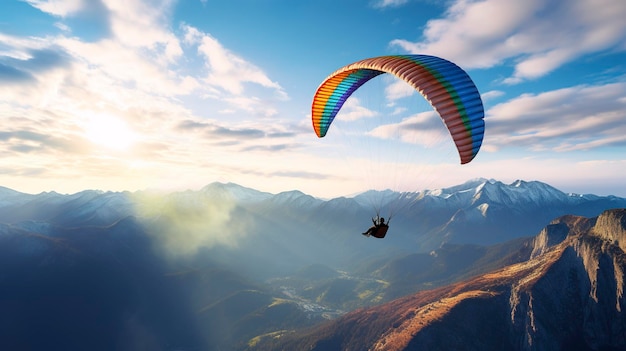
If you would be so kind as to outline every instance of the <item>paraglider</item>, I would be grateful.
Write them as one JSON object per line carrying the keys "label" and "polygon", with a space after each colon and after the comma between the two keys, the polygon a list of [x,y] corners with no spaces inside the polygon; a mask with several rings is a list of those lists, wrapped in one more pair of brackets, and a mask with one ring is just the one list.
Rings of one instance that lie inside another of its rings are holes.
{"label": "paraglider", "polygon": [[325,79],[316,91],[312,105],[312,123],[317,136],[321,138],[325,136],[332,122],[344,103],[352,93],[369,80],[383,73],[393,74],[408,83],[428,100],[444,122],[456,146],[462,164],[468,163],[477,155],[482,143],[484,132],[484,111],[479,92],[468,74],[454,63],[438,57],[425,55],[392,55],[365,59],[340,68]]}
{"label": "paraglider", "polygon": [[[312,120],[313,128],[319,139],[326,135],[333,121],[347,99],[360,87],[373,78],[385,73],[391,74],[405,81],[423,96],[440,116],[455,145],[462,164],[467,164],[475,158],[481,147],[485,128],[483,106],[479,91],[467,73],[454,63],[439,57],[426,55],[391,55],[365,59],[345,66],[330,74],[319,86],[314,96],[312,104]],[[381,221],[372,220],[375,224],[363,235],[383,238],[387,234],[389,220],[387,223],[376,215]]]}
{"label": "paraglider", "polygon": [[362,233],[365,236],[370,237],[368,236],[373,236],[377,238],[381,238],[381,239],[385,237],[389,227],[388,223],[385,223],[385,219],[381,217],[377,217],[379,218],[372,218],[373,226],[369,228],[366,232]]}

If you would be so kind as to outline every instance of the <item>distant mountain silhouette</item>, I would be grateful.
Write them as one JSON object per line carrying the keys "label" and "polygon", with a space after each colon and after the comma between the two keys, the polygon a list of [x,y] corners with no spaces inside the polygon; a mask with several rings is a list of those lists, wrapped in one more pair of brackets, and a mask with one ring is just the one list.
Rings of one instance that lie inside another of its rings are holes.
{"label": "distant mountain silhouette", "polygon": [[200,190],[165,194],[154,194],[150,192],[105,192],[89,190],[70,195],[47,193],[35,195],[23,194],[6,189],[0,193],[0,222],[14,225],[45,235],[45,227],[52,225],[63,227],[106,226],[132,215],[144,224],[162,231],[184,231],[172,226],[191,222],[195,229],[202,229],[201,221],[218,217],[221,223],[208,229],[226,228],[238,232],[233,235],[219,235],[215,241],[203,242],[183,239],[187,246],[178,248],[192,253],[202,248],[212,249],[211,255],[234,270],[253,274],[258,277],[270,278],[280,270],[281,276],[318,262],[320,253],[324,252],[324,263],[336,268],[354,269],[362,257],[375,257],[385,253],[395,257],[400,251],[407,254],[436,250],[444,244],[471,244],[488,245],[505,242],[511,239],[534,235],[552,219],[567,214],[595,217],[605,209],[626,207],[626,199],[613,196],[566,194],[544,183],[519,181],[508,184],[493,180],[477,179],[448,188],[427,190],[417,193],[381,192],[383,214],[391,207],[403,209],[392,218],[390,231],[384,240],[355,240],[371,223],[370,218],[376,213],[368,197],[376,196],[373,190],[352,198],[318,199],[298,191],[271,194],[229,183],[212,183]]}
{"label": "distant mountain silhouette", "polygon": [[564,216],[553,221],[535,237],[530,259],[451,285],[407,296],[379,306],[354,311],[333,321],[306,331],[285,334],[257,345],[257,350],[517,350],[626,350],[626,304],[624,274],[626,267],[626,208],[604,211],[599,217]]}
{"label": "distant mountain silhouette", "polygon": [[[544,183],[518,181],[508,185],[494,180],[478,179],[449,188],[429,190],[417,193],[367,192],[352,198],[318,199],[297,190],[271,194],[229,183],[212,183],[197,191],[158,193],[149,191],[129,192],[106,192],[89,190],[67,196],[53,192],[30,195],[0,187],[0,349],[56,350],[79,349],[102,350],[174,350],[243,350],[263,345],[273,337],[288,339],[285,331],[312,326],[358,309],[396,302],[425,289],[427,297],[450,293],[449,285],[545,255],[554,246],[572,237],[568,225],[555,223],[536,236],[552,219],[568,214],[593,217],[608,209],[626,207],[626,199],[610,196],[565,194]],[[371,196],[386,199],[382,206],[400,206],[403,210],[394,216],[386,239],[367,238],[359,234],[371,224]]]}

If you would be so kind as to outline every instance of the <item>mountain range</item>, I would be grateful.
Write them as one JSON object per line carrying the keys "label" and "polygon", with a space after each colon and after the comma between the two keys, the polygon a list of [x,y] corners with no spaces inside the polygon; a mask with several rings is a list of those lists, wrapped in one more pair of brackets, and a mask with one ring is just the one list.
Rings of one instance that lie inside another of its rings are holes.
{"label": "mountain range", "polygon": [[328,323],[295,333],[286,331],[280,338],[266,338],[265,343],[257,344],[257,350],[487,350],[626,350],[626,298],[624,294],[624,272],[626,268],[626,209],[607,210],[597,217],[564,216],[553,221],[532,240],[532,245],[519,253],[525,257],[523,261],[447,286],[410,295],[379,306],[356,310]]}
{"label": "mountain range", "polygon": [[[588,218],[574,221],[592,223],[593,219],[611,209],[626,208],[626,198],[564,193],[544,183],[519,181],[508,184],[493,180],[477,179],[453,187],[412,193],[373,190],[356,196],[324,200],[296,191],[271,194],[229,183],[212,183],[197,191],[162,193],[149,191],[129,192],[88,191],[67,195],[52,192],[31,195],[0,187],[0,311],[0,349],[183,350],[243,350],[275,346],[272,336],[302,344],[301,334],[284,332],[310,327],[323,329],[325,320],[344,321],[358,311],[380,308],[401,313],[412,296],[452,296],[451,291],[485,274],[535,261],[560,242],[571,242],[576,235],[562,230],[560,236],[542,234],[564,224],[573,228],[566,219],[550,224],[556,218]],[[383,214],[393,212],[389,234],[382,240],[362,236],[376,210],[371,203],[378,203]],[[325,339],[312,332],[308,345],[324,349]],[[503,297],[513,278],[506,278],[495,296]],[[343,337],[333,336],[327,345],[348,345]],[[367,327],[368,333],[384,332],[373,327],[384,324],[383,320]],[[518,342],[519,349],[534,349]]]}

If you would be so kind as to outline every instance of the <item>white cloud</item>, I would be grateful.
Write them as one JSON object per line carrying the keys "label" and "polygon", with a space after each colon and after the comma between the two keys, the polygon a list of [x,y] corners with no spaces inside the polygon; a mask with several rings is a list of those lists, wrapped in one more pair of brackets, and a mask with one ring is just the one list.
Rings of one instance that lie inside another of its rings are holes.
{"label": "white cloud", "polygon": [[535,150],[545,150],[562,151],[585,150],[610,145],[626,145],[626,123],[624,123],[624,111],[626,111],[626,102],[623,98],[626,94],[626,82],[594,86],[578,86],[537,94],[525,94],[509,101],[496,105],[487,112],[487,129],[484,144],[493,147],[529,147]]}
{"label": "white cloud", "polygon": [[369,134],[375,137],[383,139],[398,139],[406,143],[417,144],[430,147],[435,145],[441,143],[443,138],[450,138],[446,131],[440,118],[434,111],[429,111],[420,113],[404,119],[397,123],[385,124],[374,128]]}
{"label": "white cloud", "polygon": [[[124,189],[195,184],[201,179],[222,179],[232,165],[248,163],[250,155],[260,155],[271,150],[289,151],[279,144],[290,145],[290,137],[273,138],[274,124],[262,123],[255,127],[264,138],[240,139],[188,129],[179,128],[181,121],[206,121],[212,112],[230,111],[229,119],[211,122],[217,130],[234,133],[244,133],[251,128],[241,125],[240,115],[275,118],[278,112],[271,102],[286,98],[286,93],[257,66],[230,51],[208,34],[189,29],[180,33],[171,31],[168,16],[174,1],[103,0],[100,7],[108,12],[99,13],[110,27],[103,38],[87,41],[73,35],[71,21],[56,24],[64,30],[58,36],[36,37],[20,37],[0,33],[0,58],[5,66],[3,73],[12,79],[0,81],[0,114],[5,124],[1,134],[0,183],[10,186],[21,177],[30,175],[28,185],[34,189],[54,189],[58,191],[72,191],[105,185],[110,189]],[[90,115],[109,116],[125,127],[126,150],[116,150],[112,132],[105,142],[90,126]],[[42,10],[56,16],[81,16],[90,4],[32,1]],[[196,115],[188,106],[189,102],[214,108],[212,110],[197,108],[203,115]],[[248,152],[232,153],[252,145],[260,147]],[[202,62],[206,59],[207,67],[189,65],[189,61]],[[219,51],[206,52],[198,49],[203,45]],[[250,93],[250,88],[260,89],[258,97]],[[220,85],[215,79],[226,81],[227,85]]]}
{"label": "white cloud", "polygon": [[199,87],[199,83],[192,77],[181,75],[176,72],[176,66],[171,66],[166,64],[140,48],[128,47],[117,41],[108,39],[93,43],[84,42],[74,38],[59,38],[58,43],[66,49],[81,65],[86,73],[95,77],[96,81],[89,80],[89,84],[100,82],[115,86],[120,85],[126,88],[132,87],[148,94],[153,94],[167,96],[185,95],[190,93],[195,89]]}
{"label": "white cloud", "polygon": [[502,96],[505,95],[505,92],[498,90],[492,90],[481,94],[481,99],[484,101],[488,101]]}
{"label": "white cloud", "polygon": [[62,31],[68,33],[72,32],[71,31],[70,27],[61,22],[57,22],[53,25],[58,28]]}
{"label": "white cloud", "polygon": [[372,5],[377,8],[394,7],[400,6],[405,4],[408,3],[408,0],[378,0]]}
{"label": "white cloud", "polygon": [[415,94],[415,89],[405,81],[400,79],[396,79],[385,88],[385,94],[388,100],[393,101]]}
{"label": "white cloud", "polygon": [[219,41],[208,33],[204,33],[195,28],[188,25],[182,25],[185,32],[185,43],[197,45],[198,53],[204,56],[208,73],[205,80],[210,84],[220,88],[232,94],[239,95],[243,95],[245,83],[252,83],[284,93],[279,84],[271,80],[261,69],[225,48]]}
{"label": "white cloud", "polygon": [[[183,37],[179,38],[170,28],[169,20],[175,0],[102,0],[99,15],[107,19],[110,35],[97,41],[86,42],[76,37],[58,36],[51,41],[63,48],[90,77],[87,81],[91,87],[97,82],[113,85],[121,85],[121,89],[107,89],[111,94],[133,101],[132,94],[121,93],[125,89],[138,89],[149,95],[156,94],[164,97],[183,96],[195,93],[203,99],[216,99],[231,104],[233,109],[248,111],[259,111],[260,115],[271,116],[276,114],[276,109],[267,102],[287,99],[287,95],[277,82],[271,80],[260,68],[222,46],[217,39],[188,25],[182,25]],[[53,1],[37,1],[30,3],[49,13],[80,16],[80,12],[96,11],[89,3],[76,2],[72,7],[64,3],[63,11],[56,5],[61,4]],[[257,85],[273,92],[271,99],[261,99],[251,94],[246,84]],[[205,71],[191,76],[188,63],[191,57],[205,61]],[[62,24],[66,33],[72,29]],[[186,50],[180,45],[184,42],[188,46]]]}
{"label": "white cloud", "polygon": [[75,13],[81,10],[85,5],[84,0],[24,0],[32,6],[44,12],[52,14],[57,16],[64,17]]}
{"label": "white cloud", "polygon": [[516,60],[515,71],[505,82],[514,83],[543,76],[562,65],[586,54],[604,50],[617,49],[623,50],[626,42],[626,2],[613,0],[579,0],[565,1],[533,0],[524,1],[490,0],[479,1],[457,0],[449,9],[444,18],[429,21],[424,32],[424,41],[413,42],[403,39],[394,40],[390,43],[412,53],[432,54],[445,57],[465,67],[492,67],[510,59]]}
{"label": "white cloud", "polygon": [[178,38],[172,33],[167,24],[170,9],[174,2],[170,0],[161,1],[139,0],[103,0],[112,15],[110,19],[112,32],[119,43],[132,47],[144,47],[149,48],[155,53],[162,55],[162,58],[172,63],[184,53],[180,46]]}
{"label": "white cloud", "polygon": [[361,105],[360,99],[354,96],[347,99],[339,112],[336,117],[337,120],[347,122],[359,120],[364,118],[368,118],[377,116],[377,112],[369,109]]}

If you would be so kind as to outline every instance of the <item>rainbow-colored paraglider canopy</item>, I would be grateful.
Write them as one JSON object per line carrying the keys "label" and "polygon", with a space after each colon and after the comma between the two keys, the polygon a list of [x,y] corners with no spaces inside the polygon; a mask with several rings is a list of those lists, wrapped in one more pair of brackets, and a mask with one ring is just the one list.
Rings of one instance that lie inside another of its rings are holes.
{"label": "rainbow-colored paraglider canopy", "polygon": [[390,73],[406,81],[427,99],[443,120],[453,139],[463,164],[470,162],[477,154],[481,146],[484,133],[484,111],[479,92],[468,74],[454,63],[438,57],[425,55],[394,55],[365,59],[343,67],[333,73],[318,87],[312,103],[312,121],[314,130],[320,138],[325,136],[332,122],[346,100],[352,93],[369,80],[383,73]]}

